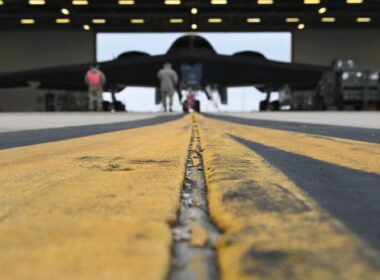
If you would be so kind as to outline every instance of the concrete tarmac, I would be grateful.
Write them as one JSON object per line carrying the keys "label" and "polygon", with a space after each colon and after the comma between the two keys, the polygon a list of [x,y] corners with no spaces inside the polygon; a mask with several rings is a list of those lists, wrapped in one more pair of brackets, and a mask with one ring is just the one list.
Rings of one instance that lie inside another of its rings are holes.
{"label": "concrete tarmac", "polygon": [[[300,152],[290,148],[290,142],[296,142],[296,145],[303,146],[302,140],[305,134],[317,139],[322,135],[322,139],[314,143],[321,145],[334,145],[322,141],[329,139],[345,139],[362,141],[356,148],[362,156],[366,154],[366,146],[368,142],[380,144],[380,129],[352,127],[350,119],[358,116],[362,117],[361,122],[366,116],[368,123],[363,127],[380,127],[380,122],[376,124],[379,113],[333,113],[328,115],[332,124],[345,124],[341,126],[313,124],[318,121],[319,114],[309,114],[303,113],[299,114],[305,118],[296,122],[291,121],[294,116],[286,113],[276,114],[265,114],[268,118],[275,119],[282,114],[282,121],[264,120],[256,114],[252,115],[242,114],[243,118],[235,117],[238,115],[210,115],[212,119],[217,119],[251,127],[252,135],[260,128],[273,130],[273,136],[276,129],[283,131],[282,140],[287,140],[287,132],[303,133],[297,137],[288,139],[289,144],[280,145],[274,144],[269,140],[257,142],[253,137],[240,134],[237,130],[230,134],[233,138],[264,158],[268,162],[280,170],[321,205],[353,231],[362,237],[373,248],[380,252],[380,189],[380,177],[378,171],[372,171],[367,168],[358,168],[346,165],[341,161],[340,157],[350,157],[354,154],[348,148],[345,153],[331,154],[332,158],[328,163],[323,157],[317,158],[306,152],[308,148]],[[374,161],[369,166],[380,166],[380,146],[369,145],[373,148],[373,154],[367,154],[368,158],[374,157]],[[350,159],[362,163],[366,161],[365,157],[360,159]],[[320,122],[324,123],[325,116]],[[334,117],[339,116],[338,120]]]}
{"label": "concrete tarmac", "polygon": [[[278,113],[263,113],[263,115],[253,114],[206,114],[209,117],[241,124],[287,131],[291,131],[311,134],[332,137],[346,138],[349,139],[376,143],[380,143],[380,128],[368,128],[373,127],[380,126],[380,114],[374,113],[368,115],[368,122],[371,125],[364,125],[356,127],[351,125],[350,118],[355,118],[356,114],[351,115],[345,113],[341,116],[338,114],[331,114],[328,125],[324,118],[320,118],[320,113],[312,113],[309,115],[306,113],[301,113],[297,119],[298,121],[293,121],[294,114],[285,112],[280,114]],[[282,114],[282,120],[272,120],[278,118]],[[342,121],[345,116],[349,116],[345,122]]]}
{"label": "concrete tarmac", "polygon": [[[326,129],[331,135],[320,136],[320,126],[307,125],[307,132],[285,130],[283,122],[253,120],[212,114],[212,118],[200,117],[199,122],[212,217],[218,226],[223,229],[223,235],[218,247],[218,255],[222,272],[226,279],[360,279],[378,279],[380,275],[380,188],[380,144],[335,137],[339,127],[335,126]],[[364,131],[355,127],[356,138],[366,138],[359,135]],[[294,124],[293,126],[302,128],[304,124]]]}
{"label": "concrete tarmac", "polygon": [[232,116],[242,118],[256,120],[263,120],[272,121],[287,122],[309,124],[314,124],[329,125],[350,127],[365,128],[380,129],[380,112],[332,112],[328,111],[318,112],[310,111],[312,112],[287,112],[264,112],[242,113],[222,113],[222,115]]}
{"label": "concrete tarmac", "polygon": [[[152,125],[174,120],[179,118],[183,115],[177,114],[130,114],[76,113],[72,115],[68,114],[28,114],[0,115],[0,150],[4,149],[37,144],[99,134],[109,132],[134,128]],[[15,126],[11,129],[11,124]],[[8,124],[7,120],[11,121]]]}
{"label": "concrete tarmac", "polygon": [[[207,244],[216,250],[221,279],[233,280],[246,279],[380,279],[380,129],[376,127],[377,113],[362,114],[363,126],[352,125],[350,119],[362,113],[328,113],[329,123],[321,113],[300,113],[301,118],[292,121],[293,113],[273,113],[264,113],[236,115],[219,114],[184,116],[180,114],[156,115],[141,115],[142,119],[97,119],[103,114],[93,114],[93,120],[70,122],[61,121],[58,128],[50,121],[29,125],[27,131],[19,118],[18,131],[0,132],[0,279],[13,279],[68,279],[72,276],[85,279],[126,279],[166,279],[173,263],[182,264],[182,260],[170,259],[173,237],[169,234],[181,204],[181,190],[189,174],[185,167],[189,159],[203,159],[207,192],[201,191],[207,198],[211,219],[221,231],[219,241]],[[196,154],[188,154],[188,148],[195,130],[200,135],[200,148]],[[189,211],[203,206],[195,199],[190,203],[185,201]],[[190,231],[187,238],[193,239],[195,233]],[[190,268],[199,271],[195,261]],[[190,180],[203,180],[199,175]],[[190,215],[190,222],[198,219]],[[202,168],[195,163],[194,168]]]}
{"label": "concrete tarmac", "polygon": [[120,123],[153,118],[162,115],[162,113],[123,113],[93,112],[54,112],[50,113],[44,112],[42,113],[36,112],[26,113],[0,113],[0,132],[9,132],[31,130],[46,129],[66,127],[72,127],[116,123]]}

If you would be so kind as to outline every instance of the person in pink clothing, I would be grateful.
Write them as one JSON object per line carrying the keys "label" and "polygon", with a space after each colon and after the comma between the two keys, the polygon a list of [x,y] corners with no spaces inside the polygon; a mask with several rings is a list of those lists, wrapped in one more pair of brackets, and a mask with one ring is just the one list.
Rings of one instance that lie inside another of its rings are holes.
{"label": "person in pink clothing", "polygon": [[100,71],[98,66],[91,66],[89,70],[87,72],[85,76],[85,82],[88,86],[89,89],[88,96],[89,99],[88,106],[89,111],[102,111],[103,109],[102,102],[103,104],[102,95],[103,91],[103,87],[106,81],[105,74],[101,71]]}

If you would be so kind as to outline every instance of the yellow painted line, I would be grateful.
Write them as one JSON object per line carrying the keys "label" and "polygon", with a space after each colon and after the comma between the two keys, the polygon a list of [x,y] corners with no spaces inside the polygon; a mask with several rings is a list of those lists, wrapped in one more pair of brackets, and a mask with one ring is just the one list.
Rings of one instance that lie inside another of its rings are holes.
{"label": "yellow painted line", "polygon": [[209,203],[212,219],[224,232],[217,246],[218,259],[222,280],[256,279],[380,279],[380,272],[372,264],[380,262],[379,256],[336,220],[331,217],[313,200],[283,174],[257,154],[225,134],[233,129],[225,123],[209,120],[198,116],[206,178],[209,196]]}
{"label": "yellow painted line", "polygon": [[204,247],[208,241],[208,234],[206,230],[202,227],[197,225],[193,225],[191,228],[191,238],[190,242],[193,247]]}
{"label": "yellow painted line", "polygon": [[380,174],[380,145],[372,143],[351,140],[338,138],[314,135],[263,128],[245,125],[235,124],[230,122],[214,120],[206,118],[202,118],[203,122],[221,129],[226,133],[271,147],[308,157],[318,160],[341,166],[357,170],[376,174]]}
{"label": "yellow painted line", "polygon": [[153,126],[51,143],[0,151],[0,279],[165,279],[170,263],[171,232],[168,223],[175,222],[180,196],[191,133],[191,120],[189,116],[180,120]]}

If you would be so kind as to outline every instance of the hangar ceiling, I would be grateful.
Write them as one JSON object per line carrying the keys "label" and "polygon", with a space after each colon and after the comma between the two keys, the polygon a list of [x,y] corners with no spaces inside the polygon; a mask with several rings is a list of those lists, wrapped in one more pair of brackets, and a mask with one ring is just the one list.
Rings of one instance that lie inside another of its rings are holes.
{"label": "hangar ceiling", "polygon": [[298,29],[367,29],[380,28],[380,0],[0,0],[0,30],[93,30],[101,32],[163,32],[190,31],[194,30],[201,31],[290,31]]}

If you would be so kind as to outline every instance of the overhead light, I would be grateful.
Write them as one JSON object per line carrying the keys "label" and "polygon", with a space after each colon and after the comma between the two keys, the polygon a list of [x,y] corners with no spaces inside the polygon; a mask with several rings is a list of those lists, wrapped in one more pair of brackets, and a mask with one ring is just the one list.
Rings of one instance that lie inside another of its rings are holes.
{"label": "overhead light", "polygon": [[272,0],[258,0],[257,3],[257,4],[262,5],[270,5],[274,3],[274,1]]}
{"label": "overhead light", "polygon": [[119,0],[118,3],[120,5],[134,5],[135,3],[135,1],[133,0]]}
{"label": "overhead light", "polygon": [[0,5],[3,5],[4,3],[4,1],[2,0],[0,0]]}
{"label": "overhead light", "polygon": [[355,20],[359,23],[367,23],[371,22],[371,18],[369,17],[359,17]]}
{"label": "overhead light", "polygon": [[165,5],[179,5],[181,4],[181,0],[166,0],[164,1]]}
{"label": "overhead light", "polygon": [[318,11],[319,14],[323,14],[327,12],[327,8],[325,7],[321,7]]}
{"label": "overhead light", "polygon": [[45,5],[46,3],[46,1],[44,0],[29,0],[28,3],[29,1],[29,5]]}
{"label": "overhead light", "polygon": [[70,13],[70,11],[68,9],[64,8],[62,8],[61,11],[61,13],[65,15],[69,15]]}
{"label": "overhead light", "polygon": [[211,0],[211,4],[214,5],[224,5],[228,4],[228,0]]}
{"label": "overhead light", "polygon": [[222,23],[223,20],[220,18],[209,18],[208,21],[210,23]]}
{"label": "overhead light", "polygon": [[97,24],[105,24],[106,23],[106,19],[92,19],[92,23]]}
{"label": "overhead light", "polygon": [[363,0],[346,0],[346,3],[349,4],[362,4],[363,2]]}
{"label": "overhead light", "polygon": [[330,23],[332,23],[336,21],[337,20],[333,17],[323,17],[322,19],[321,17],[321,22]]}
{"label": "overhead light", "polygon": [[302,24],[299,24],[297,28],[300,30],[303,30],[305,28],[305,24],[301,23]]}
{"label": "overhead light", "polygon": [[58,18],[54,21],[58,24],[66,24],[70,23],[70,19],[66,18]]}
{"label": "overhead light", "polygon": [[181,18],[173,18],[169,20],[170,23],[175,24],[180,24],[184,22],[185,21]]}
{"label": "overhead light", "polygon": [[196,8],[192,8],[191,10],[191,14],[195,15],[198,14],[198,9]]}
{"label": "overhead light", "polygon": [[310,4],[315,5],[316,4],[320,4],[320,0],[304,0],[304,4]]}
{"label": "overhead light", "polygon": [[73,0],[72,3],[74,5],[88,5],[88,0]]}
{"label": "overhead light", "polygon": [[261,18],[247,18],[247,23],[260,23],[261,22]]}
{"label": "overhead light", "polygon": [[86,25],[83,25],[83,29],[87,31],[91,29],[91,28],[88,24],[84,24]]}
{"label": "overhead light", "polygon": [[36,23],[35,22],[35,20],[33,19],[21,19],[20,22],[22,24],[28,25]]}
{"label": "overhead light", "polygon": [[191,29],[196,30],[198,27],[198,25],[196,24],[192,24],[191,27]]}
{"label": "overhead light", "polygon": [[300,22],[300,19],[298,18],[286,18],[286,22],[289,23],[296,23]]}
{"label": "overhead light", "polygon": [[144,24],[145,22],[145,20],[143,19],[132,19],[129,21],[133,24]]}

